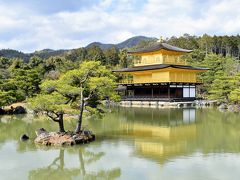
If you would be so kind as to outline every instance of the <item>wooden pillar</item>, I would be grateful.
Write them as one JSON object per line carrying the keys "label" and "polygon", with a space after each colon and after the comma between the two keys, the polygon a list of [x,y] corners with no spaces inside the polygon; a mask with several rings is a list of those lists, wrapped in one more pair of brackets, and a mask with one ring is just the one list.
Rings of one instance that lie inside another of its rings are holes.
{"label": "wooden pillar", "polygon": [[176,84],[175,93],[175,97],[173,98],[177,98],[177,86]]}
{"label": "wooden pillar", "polygon": [[197,94],[197,88],[196,84],[194,84],[195,88],[195,95],[194,99],[196,100]]}
{"label": "wooden pillar", "polygon": [[170,84],[168,84],[168,98],[170,102]]}

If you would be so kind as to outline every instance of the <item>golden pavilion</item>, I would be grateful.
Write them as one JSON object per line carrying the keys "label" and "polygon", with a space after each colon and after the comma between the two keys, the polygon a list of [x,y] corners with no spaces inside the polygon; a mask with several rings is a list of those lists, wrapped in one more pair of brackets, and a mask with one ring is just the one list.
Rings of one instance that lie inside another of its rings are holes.
{"label": "golden pavilion", "polygon": [[176,101],[192,101],[196,99],[196,86],[201,83],[197,78],[197,73],[204,72],[208,70],[208,68],[190,66],[186,64],[186,60],[182,56],[193,51],[177,47],[161,42],[159,42],[151,46],[127,52],[134,57],[134,63],[133,67],[126,68],[117,70],[114,71],[121,74],[123,78],[119,85],[118,90],[124,91],[123,100],[139,100]]}

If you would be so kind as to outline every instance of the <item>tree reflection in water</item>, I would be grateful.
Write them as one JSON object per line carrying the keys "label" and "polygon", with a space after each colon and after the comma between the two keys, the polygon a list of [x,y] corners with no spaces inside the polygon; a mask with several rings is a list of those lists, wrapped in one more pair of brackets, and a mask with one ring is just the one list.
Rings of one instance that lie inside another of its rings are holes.
{"label": "tree reflection in water", "polygon": [[108,170],[100,170],[96,172],[86,170],[87,165],[97,161],[102,158],[105,154],[102,152],[97,152],[97,153],[89,151],[86,151],[86,149],[81,147],[82,148],[76,149],[73,151],[78,150],[79,165],[81,166],[74,168],[69,168],[65,167],[65,160],[64,156],[65,152],[66,149],[62,148],[59,151],[59,156],[55,158],[51,164],[46,167],[36,169],[29,172],[29,179],[31,180],[54,179],[67,180],[75,178],[86,179],[110,179],[108,180],[114,179],[120,177],[121,173],[121,172],[120,168],[116,168]]}

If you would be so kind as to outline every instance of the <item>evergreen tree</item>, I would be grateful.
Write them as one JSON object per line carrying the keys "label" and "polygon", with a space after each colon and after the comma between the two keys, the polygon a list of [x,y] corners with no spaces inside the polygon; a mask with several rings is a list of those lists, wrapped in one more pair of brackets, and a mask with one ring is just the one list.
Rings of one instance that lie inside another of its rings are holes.
{"label": "evergreen tree", "polygon": [[99,46],[93,45],[95,46],[93,46],[89,48],[87,48],[87,52],[86,59],[88,60],[99,61],[105,65],[106,63],[106,59],[102,50]]}
{"label": "evergreen tree", "polygon": [[72,110],[78,107],[79,114],[79,118],[77,122],[76,132],[79,133],[82,128],[82,123],[83,113],[87,106],[89,102],[93,103],[94,100],[97,104],[99,100],[103,100],[107,97],[111,98],[115,98],[116,96],[114,89],[115,87],[115,78],[110,71],[106,69],[106,67],[102,66],[99,61],[89,61],[81,63],[78,69],[71,70],[62,75],[58,80],[48,80],[43,83],[41,87],[45,93],[38,95],[31,100],[31,104],[32,108],[39,112],[43,112],[49,117],[53,120],[59,123],[60,131],[64,131],[63,124],[63,115],[68,109]]}
{"label": "evergreen tree", "polygon": [[121,50],[120,50],[119,56],[120,60],[120,67],[125,68],[129,66],[130,64],[128,60],[128,58],[129,58],[127,54],[127,50],[125,49]]}
{"label": "evergreen tree", "polygon": [[118,55],[119,53],[117,48],[115,47],[111,47],[113,48],[108,48],[108,49],[104,51],[104,53],[106,60],[106,64],[112,66],[117,66],[115,65],[119,64],[119,55]]}

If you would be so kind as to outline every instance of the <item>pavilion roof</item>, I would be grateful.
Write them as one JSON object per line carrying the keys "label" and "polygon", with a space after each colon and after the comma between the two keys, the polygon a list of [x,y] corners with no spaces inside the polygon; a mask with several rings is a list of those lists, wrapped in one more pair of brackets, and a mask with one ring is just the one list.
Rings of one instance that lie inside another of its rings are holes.
{"label": "pavilion roof", "polygon": [[171,51],[179,52],[188,53],[192,52],[192,50],[185,49],[170,45],[166,43],[157,43],[148,47],[142,48],[136,50],[130,51],[128,51],[128,53],[133,54],[144,53],[158,51],[162,49],[166,50]]}
{"label": "pavilion roof", "polygon": [[209,68],[201,67],[197,67],[181,65],[164,64],[159,64],[157,65],[151,65],[141,66],[137,66],[128,68],[118,69],[120,70],[115,70],[112,72],[130,72],[139,71],[154,70],[168,68],[186,69],[191,70],[209,70]]}

